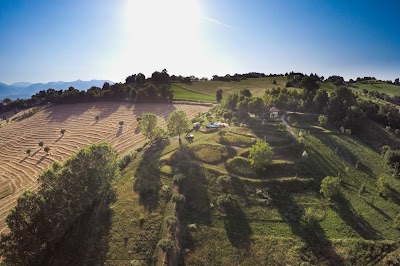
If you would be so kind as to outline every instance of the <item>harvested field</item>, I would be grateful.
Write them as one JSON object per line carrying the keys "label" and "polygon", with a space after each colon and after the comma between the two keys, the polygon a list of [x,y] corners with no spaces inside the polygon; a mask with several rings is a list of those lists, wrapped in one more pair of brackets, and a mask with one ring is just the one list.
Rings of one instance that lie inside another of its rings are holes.
{"label": "harvested field", "polygon": [[[105,141],[109,142],[121,155],[144,143],[146,138],[138,131],[136,118],[146,113],[155,113],[158,117],[161,126],[165,126],[169,114],[175,110],[183,110],[191,117],[198,113],[208,111],[210,107],[197,105],[169,104],[142,104],[138,105],[109,102],[91,103],[56,105],[39,112],[33,116],[18,122],[13,122],[0,128],[0,183],[2,187],[8,189],[1,189],[0,206],[0,232],[4,232],[7,228],[5,220],[9,210],[14,206],[19,195],[28,190],[35,190],[38,186],[37,178],[40,173],[56,161],[62,162],[79,149],[90,144]],[[42,140],[45,146],[51,147],[48,155],[38,144]],[[65,135],[61,135],[60,129],[66,129]],[[26,149],[31,149],[31,155],[26,154]],[[124,125],[120,128],[119,121],[124,121]],[[100,117],[98,121],[94,120],[96,116]]]}

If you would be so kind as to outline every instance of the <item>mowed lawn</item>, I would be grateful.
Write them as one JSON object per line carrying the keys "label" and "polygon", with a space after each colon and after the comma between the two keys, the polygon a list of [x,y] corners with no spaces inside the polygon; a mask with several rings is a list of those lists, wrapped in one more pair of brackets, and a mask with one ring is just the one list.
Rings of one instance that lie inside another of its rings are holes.
{"label": "mowed lawn", "polygon": [[185,89],[179,85],[172,84],[171,87],[173,91],[175,100],[192,100],[208,102],[214,102],[217,100],[216,99],[215,95],[211,95],[203,93],[192,91]]}
{"label": "mowed lawn", "polygon": [[[266,90],[279,87],[284,88],[286,84],[287,77],[283,76],[284,77],[277,77],[255,78],[251,78],[237,82],[233,81],[228,82],[222,81],[200,81],[192,82],[192,84],[188,84],[178,83],[178,85],[184,88],[190,89],[190,90],[211,95],[214,97],[215,94],[218,89],[223,89],[223,95],[227,95],[240,92],[240,90],[244,89],[248,89],[256,96],[260,96],[264,94]],[[276,83],[277,84],[273,84],[275,79]]]}

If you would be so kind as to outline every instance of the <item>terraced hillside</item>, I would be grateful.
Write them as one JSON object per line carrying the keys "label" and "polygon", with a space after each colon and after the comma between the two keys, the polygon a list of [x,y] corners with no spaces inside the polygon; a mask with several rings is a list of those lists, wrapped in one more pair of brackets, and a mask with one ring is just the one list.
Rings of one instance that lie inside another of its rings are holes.
{"label": "terraced hillside", "polygon": [[[158,116],[161,126],[165,125],[168,115],[175,110],[183,110],[191,117],[200,112],[207,111],[210,107],[194,105],[186,105],[148,104],[134,105],[115,103],[90,103],[53,106],[37,113],[33,116],[17,122],[12,122],[0,128],[0,232],[6,231],[5,219],[9,211],[15,204],[17,197],[27,190],[34,190],[38,187],[37,175],[56,161],[63,161],[79,149],[90,144],[102,141],[108,141],[121,155],[144,143],[145,139],[138,130],[136,118],[145,113],[154,113]],[[43,150],[47,145],[50,149],[48,154]],[[63,136],[60,132],[61,128],[67,130]],[[44,146],[39,148],[39,141],[44,141]],[[124,121],[124,125],[120,128],[119,121]],[[31,149],[31,155],[26,154],[27,149]],[[99,121],[95,120],[95,116],[99,116]]]}

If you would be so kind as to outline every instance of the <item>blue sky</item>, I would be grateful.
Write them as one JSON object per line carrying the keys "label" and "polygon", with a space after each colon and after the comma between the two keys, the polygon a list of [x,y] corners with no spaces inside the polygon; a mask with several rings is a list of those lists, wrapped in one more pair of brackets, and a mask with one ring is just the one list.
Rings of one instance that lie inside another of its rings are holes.
{"label": "blue sky", "polygon": [[347,79],[362,76],[374,76],[381,79],[393,79],[400,76],[400,24],[397,15],[400,11],[400,2],[395,0],[367,1],[321,0],[168,0],[34,0],[0,0],[0,82],[11,83],[19,81],[39,82],[101,79],[108,79],[119,82],[131,74],[141,72],[148,76],[156,70],[167,69],[170,74],[194,75],[210,77],[214,74],[240,73],[254,71],[267,73],[283,73],[291,71],[311,72],[326,76],[335,74],[343,76]]}

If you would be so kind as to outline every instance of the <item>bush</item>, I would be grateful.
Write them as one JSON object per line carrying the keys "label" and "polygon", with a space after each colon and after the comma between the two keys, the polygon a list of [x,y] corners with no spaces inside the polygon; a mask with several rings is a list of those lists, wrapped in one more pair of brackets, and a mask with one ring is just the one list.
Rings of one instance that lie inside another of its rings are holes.
{"label": "bush", "polygon": [[98,121],[99,121],[100,118],[98,114],[96,117],[95,115],[95,120]]}
{"label": "bush", "polygon": [[231,194],[221,194],[217,199],[216,203],[220,211],[225,211],[230,208],[234,207],[236,202]]}
{"label": "bush", "polygon": [[400,150],[390,150],[390,149],[386,151],[385,156],[385,162],[389,169],[390,170],[397,176],[399,176],[400,172]]}
{"label": "bush", "polygon": [[334,177],[328,176],[322,180],[321,185],[320,191],[326,198],[330,199],[339,193],[340,181],[338,177]]}
{"label": "bush", "polygon": [[119,166],[120,170],[121,170],[127,167],[133,160],[134,158],[135,160],[135,155],[131,153],[126,155],[119,161]]}
{"label": "bush", "polygon": [[174,175],[173,179],[173,183],[176,185],[181,185],[186,178],[186,176],[182,174],[177,174],[175,175]]}
{"label": "bush", "polygon": [[63,136],[64,135],[66,131],[66,129],[61,129],[60,132]]}
{"label": "bush", "polygon": [[173,194],[171,198],[172,202],[178,203],[183,202],[185,202],[185,196],[181,194],[176,193],[174,194]]}
{"label": "bush", "polygon": [[174,246],[174,242],[170,239],[166,238],[161,239],[158,243],[157,246],[157,247],[161,249],[162,251],[167,252],[171,251]]}
{"label": "bush", "polygon": [[386,145],[385,145],[383,146],[382,146],[380,150],[382,155],[385,155],[388,150],[390,150],[390,146]]}
{"label": "bush", "polygon": [[42,141],[40,141],[38,145],[41,147],[43,147],[44,146],[44,142]]}
{"label": "bush", "polygon": [[188,224],[188,226],[187,226],[190,232],[191,231],[194,232],[192,231],[197,231],[197,225],[195,224]]}
{"label": "bush", "polygon": [[124,121],[120,121],[119,124],[121,128],[124,124]]}
{"label": "bush", "polygon": [[31,149],[27,149],[26,152],[26,154],[30,155],[31,151]]}
{"label": "bush", "polygon": [[50,147],[46,146],[44,149],[44,150],[47,154],[50,150]]}
{"label": "bush", "polygon": [[170,228],[174,228],[176,226],[177,222],[177,218],[174,216],[167,216],[165,219],[165,221],[168,227]]}

